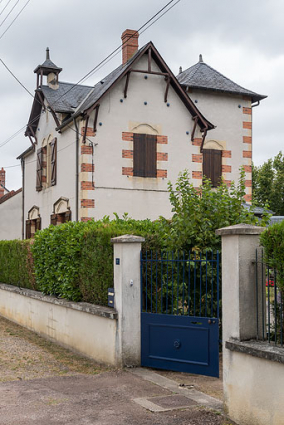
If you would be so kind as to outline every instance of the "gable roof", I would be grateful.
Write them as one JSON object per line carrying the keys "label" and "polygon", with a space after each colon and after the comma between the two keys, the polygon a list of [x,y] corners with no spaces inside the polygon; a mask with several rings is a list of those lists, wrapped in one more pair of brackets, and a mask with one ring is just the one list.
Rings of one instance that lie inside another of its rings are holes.
{"label": "gable roof", "polygon": [[149,42],[137,51],[135,55],[126,63],[119,66],[101,81],[95,85],[91,92],[87,95],[85,100],[80,104],[76,111],[69,120],[67,120],[58,127],[57,130],[61,129],[66,125],[74,118],[81,114],[88,112],[88,109],[95,106],[109,90],[129,72],[131,72],[131,66],[136,62],[151,49],[151,55],[163,73],[169,75],[170,79],[170,83],[185,105],[193,117],[197,117],[198,123],[201,129],[213,129],[214,125],[207,120],[201,113],[189,97],[185,93],[178,81],[157,50],[152,42]]}
{"label": "gable roof", "polygon": [[268,96],[258,94],[254,92],[244,88],[231,80],[216,70],[205,63],[201,59],[199,62],[186,70],[180,73],[177,77],[179,83],[183,86],[191,88],[197,88],[201,89],[210,90],[238,95],[244,95],[252,98],[252,102],[260,101]]}
{"label": "gable roof", "polygon": [[9,192],[0,198],[0,204],[4,203],[4,202],[21,192],[22,192],[22,188],[21,188],[16,191],[13,190]]}

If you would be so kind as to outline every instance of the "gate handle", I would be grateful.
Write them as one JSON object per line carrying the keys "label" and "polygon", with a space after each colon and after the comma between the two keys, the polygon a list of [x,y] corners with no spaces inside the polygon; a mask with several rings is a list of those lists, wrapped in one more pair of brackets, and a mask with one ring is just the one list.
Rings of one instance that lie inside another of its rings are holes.
{"label": "gate handle", "polygon": [[181,345],[181,341],[177,339],[177,340],[174,341],[174,347],[177,349],[179,349]]}
{"label": "gate handle", "polygon": [[208,324],[214,324],[217,322],[214,320],[209,319],[208,322]]}

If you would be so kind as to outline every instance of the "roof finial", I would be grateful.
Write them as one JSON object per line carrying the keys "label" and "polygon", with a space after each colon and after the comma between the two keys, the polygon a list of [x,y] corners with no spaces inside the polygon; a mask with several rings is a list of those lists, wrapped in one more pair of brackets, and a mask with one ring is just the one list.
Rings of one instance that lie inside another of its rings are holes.
{"label": "roof finial", "polygon": [[183,73],[182,72],[182,66],[180,66],[179,69],[179,74]]}
{"label": "roof finial", "polygon": [[50,60],[49,47],[47,47],[46,50],[46,60]]}
{"label": "roof finial", "polygon": [[199,62],[203,62],[202,54],[200,54],[199,57]]}

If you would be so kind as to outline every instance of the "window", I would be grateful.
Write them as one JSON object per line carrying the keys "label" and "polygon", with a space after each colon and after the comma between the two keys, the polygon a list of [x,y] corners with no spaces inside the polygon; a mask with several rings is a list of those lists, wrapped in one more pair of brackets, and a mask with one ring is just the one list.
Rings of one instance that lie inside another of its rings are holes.
{"label": "window", "polygon": [[37,150],[37,156],[36,179],[36,190],[40,191],[50,186],[56,185],[57,171],[57,139],[55,138],[49,142],[43,141],[43,147]]}
{"label": "window", "polygon": [[50,223],[56,226],[57,225],[70,221],[71,221],[71,211],[66,211],[65,213],[53,214],[52,213]]}
{"label": "window", "polygon": [[133,141],[133,175],[141,177],[157,177],[157,164],[156,160],[157,152],[157,141],[156,136],[145,134],[134,134]]}
{"label": "window", "polygon": [[39,208],[36,206],[35,206],[31,208],[28,213],[28,220],[26,220],[26,239],[30,239],[30,238],[34,237],[35,233],[37,230],[41,230],[41,219],[39,213]]}
{"label": "window", "polygon": [[213,187],[217,187],[219,185],[221,176],[222,176],[222,152],[221,150],[211,149],[204,149],[203,152],[203,175],[210,179]]}
{"label": "window", "polygon": [[53,213],[50,218],[50,223],[54,225],[58,225],[66,222],[71,221],[71,212],[69,204],[69,199],[64,197],[61,197],[54,203],[53,208]]}

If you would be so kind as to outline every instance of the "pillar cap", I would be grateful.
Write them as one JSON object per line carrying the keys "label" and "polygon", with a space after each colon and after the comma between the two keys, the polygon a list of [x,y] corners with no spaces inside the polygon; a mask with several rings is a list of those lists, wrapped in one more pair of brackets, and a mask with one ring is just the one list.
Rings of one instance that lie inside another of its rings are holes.
{"label": "pillar cap", "polygon": [[242,224],[239,224],[222,228],[216,230],[214,234],[222,236],[225,235],[257,235],[262,233],[265,229],[264,227],[261,227],[248,224]]}
{"label": "pillar cap", "polygon": [[125,234],[127,235],[118,236],[120,237],[111,238],[111,242],[114,243],[141,243],[145,242],[145,238],[139,236],[131,235]]}

